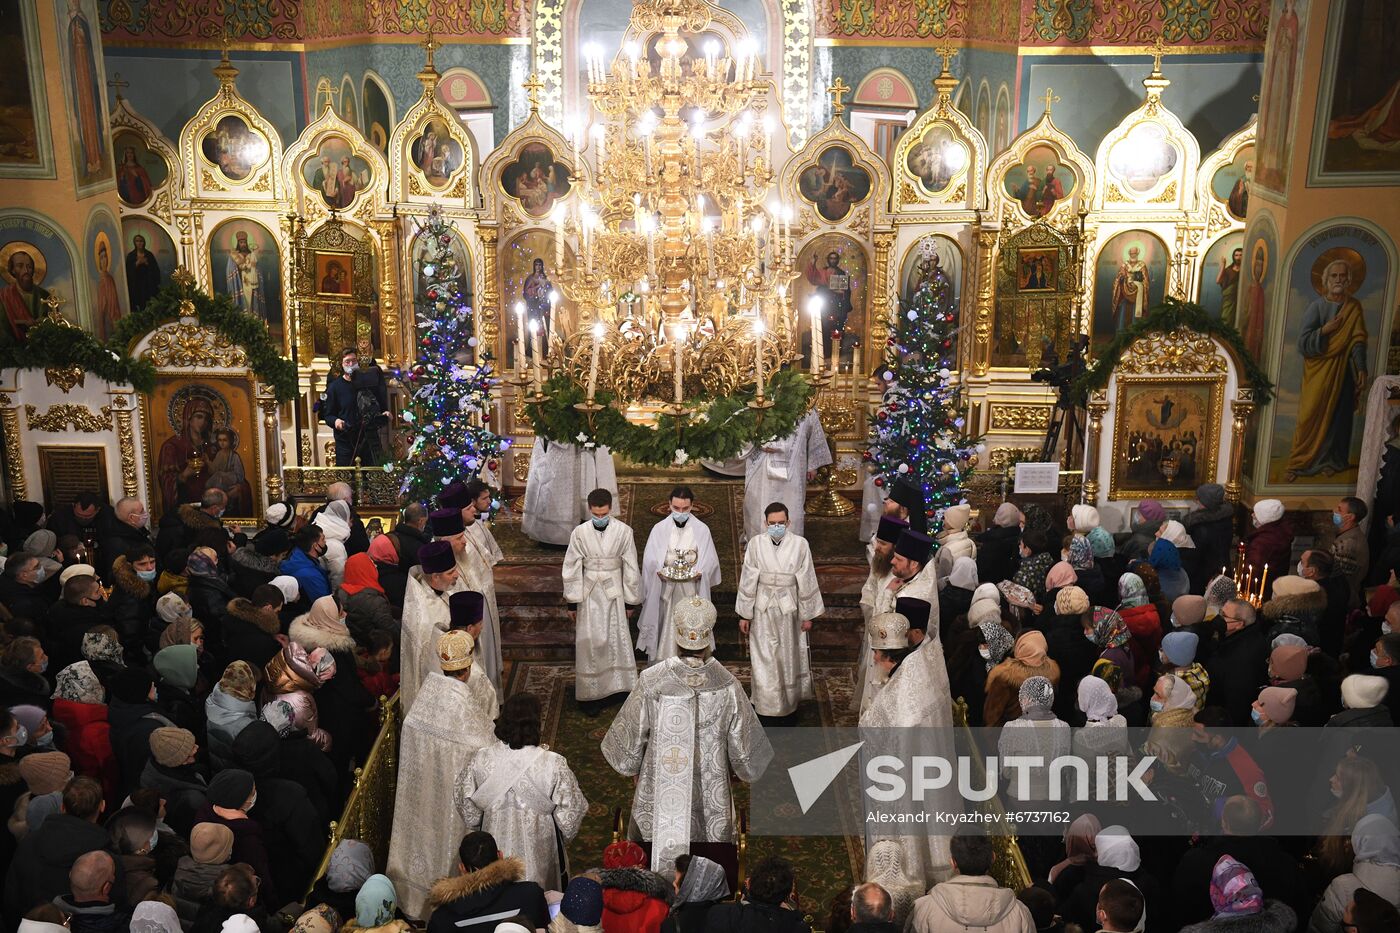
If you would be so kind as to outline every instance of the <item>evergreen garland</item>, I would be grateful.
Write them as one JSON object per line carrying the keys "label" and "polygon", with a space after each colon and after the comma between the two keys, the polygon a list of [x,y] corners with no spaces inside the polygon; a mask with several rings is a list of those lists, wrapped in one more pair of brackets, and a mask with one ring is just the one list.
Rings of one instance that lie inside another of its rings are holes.
{"label": "evergreen garland", "polygon": [[1253,389],[1260,404],[1267,403],[1273,397],[1273,384],[1246,347],[1240,333],[1231,325],[1211,315],[1200,305],[1168,296],[1142,318],[1115,335],[1114,339],[1098,351],[1096,361],[1074,383],[1072,388],[1076,398],[1085,399],[1091,391],[1106,387],[1123,354],[1131,344],[1150,333],[1169,333],[1182,327],[1214,337],[1229,346],[1242,367],[1241,380]]}
{"label": "evergreen garland", "polygon": [[116,384],[129,384],[142,393],[154,389],[156,372],[149,359],[133,359],[126,354],[125,346],[114,341],[104,344],[82,329],[44,317],[30,327],[24,341],[16,342],[10,337],[8,328],[4,329],[4,341],[0,345],[0,369],[39,369],[62,368],[76,365],[106,381]]}

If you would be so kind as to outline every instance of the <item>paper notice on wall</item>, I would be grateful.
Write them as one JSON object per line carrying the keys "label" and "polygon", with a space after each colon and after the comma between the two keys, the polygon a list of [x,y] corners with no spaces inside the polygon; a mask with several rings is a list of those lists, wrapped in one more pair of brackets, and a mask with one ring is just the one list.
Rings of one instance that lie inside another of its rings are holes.
{"label": "paper notice on wall", "polygon": [[1035,463],[1023,463],[1015,464],[1014,493],[1022,494],[1057,493],[1059,488],[1060,466],[1059,462]]}

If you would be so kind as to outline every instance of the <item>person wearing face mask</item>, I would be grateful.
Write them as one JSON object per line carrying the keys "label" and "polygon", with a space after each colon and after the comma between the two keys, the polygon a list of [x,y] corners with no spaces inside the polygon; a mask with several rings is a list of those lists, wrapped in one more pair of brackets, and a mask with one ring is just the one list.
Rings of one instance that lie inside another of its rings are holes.
{"label": "person wearing face mask", "polygon": [[219,641],[218,622],[226,614],[229,603],[238,596],[218,572],[218,554],[210,548],[198,547],[190,553],[185,570],[188,581],[187,599],[192,608],[194,617],[205,623],[209,636]]}
{"label": "person wearing face mask", "polygon": [[39,640],[30,636],[20,636],[11,641],[0,654],[0,704],[6,707],[23,704],[46,706],[52,689],[50,679],[45,675],[50,667],[50,660]]}
{"label": "person wearing face mask", "polygon": [[789,529],[789,511],[783,502],[772,502],[765,507],[766,534],[750,538],[745,550],[736,599],[740,631],[749,641],[753,670],[751,694],[754,706],[761,718],[777,719],[793,715],[801,701],[813,697],[807,637],[815,618],[825,612],[808,541]]}
{"label": "person wearing face mask", "polygon": [[156,860],[154,852],[160,840],[154,815],[140,807],[127,806],[110,816],[106,827],[111,840],[111,847],[121,862],[121,889],[125,896],[125,904],[136,905],[160,893],[162,886],[156,875]]}
{"label": "person wearing face mask", "polygon": [[131,548],[142,545],[151,545],[153,541],[149,529],[149,514],[142,500],[132,497],[126,497],[119,500],[108,515],[99,520],[99,532],[95,565],[100,576],[108,579],[114,562]]}
{"label": "person wearing face mask", "polygon": [[1331,548],[1331,553],[1336,563],[1336,571],[1347,579],[1349,585],[1350,609],[1360,605],[1362,583],[1365,579],[1370,565],[1369,544],[1359,524],[1367,518],[1368,510],[1366,504],[1359,498],[1350,496],[1340,499],[1332,513],[1332,522],[1336,532]]}
{"label": "person wearing face mask", "polygon": [[1294,532],[1292,524],[1286,517],[1284,504],[1278,499],[1266,499],[1256,502],[1252,511],[1253,528],[1247,533],[1244,566],[1253,566],[1256,580],[1266,564],[1270,567],[1269,579],[1265,583],[1265,599],[1271,594],[1273,580],[1292,564],[1292,553]]}
{"label": "person wearing face mask", "polygon": [[110,577],[113,587],[109,602],[111,623],[119,633],[123,644],[127,646],[127,662],[138,663],[141,640],[145,637],[148,623],[157,615],[156,604],[158,597],[156,582],[158,577],[155,549],[148,543],[137,543],[113,561]]}
{"label": "person wearing face mask", "polygon": [[642,599],[642,580],[633,529],[612,515],[614,496],[610,489],[599,487],[587,494],[588,520],[571,529],[562,569],[564,598],[575,627],[575,700],[590,718],[596,716],[607,698],[630,692],[638,680],[628,621]]}
{"label": "person wearing face mask", "polygon": [[357,455],[365,465],[373,465],[367,437],[369,430],[362,421],[357,397],[356,376],[358,369],[358,351],[348,346],[340,355],[341,375],[327,384],[325,395],[320,404],[321,421],[333,430],[336,466],[353,466]]}
{"label": "person wearing face mask", "polygon": [[325,552],[325,535],[319,526],[309,524],[296,534],[292,550],[279,566],[281,574],[293,577],[296,581],[306,605],[323,596],[330,595],[331,589],[329,578],[318,560]]}
{"label": "person wearing face mask", "polygon": [[233,833],[233,844],[229,864],[244,863],[252,869],[258,880],[257,891],[258,903],[272,910],[285,902],[279,898],[274,874],[271,868],[262,828],[253,815],[257,800],[257,791],[254,776],[246,770],[231,768],[218,772],[210,782],[207,793],[208,803],[196,814],[195,823],[214,823],[227,827]]}
{"label": "person wearing face mask", "polygon": [[1195,697],[1193,712],[1204,708],[1209,693],[1210,679],[1205,668],[1196,658],[1200,638],[1195,632],[1187,630],[1171,631],[1163,638],[1159,654],[1160,666],[1164,675],[1172,675],[1184,681],[1191,689]]}
{"label": "person wearing face mask", "polygon": [[1385,703],[1394,721],[1400,722],[1400,631],[1380,636],[1369,651],[1369,661],[1371,669],[1367,673],[1384,679],[1390,684]]}
{"label": "person wearing face mask", "polygon": [[672,615],[676,606],[694,595],[708,601],[712,588],[721,582],[721,569],[710,530],[692,511],[695,496],[690,487],[682,485],[674,488],[669,496],[671,514],[656,524],[651,531],[642,557],[641,578],[643,605],[639,620],[639,635],[635,647],[647,655],[649,664],[653,664],[676,655],[677,647],[672,629]]}
{"label": "person wearing face mask", "polygon": [[39,587],[45,580],[45,570],[41,565],[40,558],[28,552],[21,552],[9,557],[0,576],[0,601],[9,611],[12,616],[28,618],[38,626],[43,625],[53,599]]}
{"label": "person wearing face mask", "polygon": [[1267,682],[1266,665],[1271,645],[1264,627],[1256,622],[1256,610],[1248,601],[1237,598],[1227,602],[1222,609],[1221,617],[1225,626],[1225,632],[1207,663],[1210,679],[1209,705],[1224,708],[1234,725],[1242,727],[1250,723],[1249,708],[1259,688]]}

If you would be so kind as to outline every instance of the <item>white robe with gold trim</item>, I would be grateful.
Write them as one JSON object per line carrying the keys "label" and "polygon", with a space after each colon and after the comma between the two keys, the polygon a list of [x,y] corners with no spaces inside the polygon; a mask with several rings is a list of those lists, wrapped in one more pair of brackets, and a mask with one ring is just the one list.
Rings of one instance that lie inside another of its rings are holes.
{"label": "white robe with gold trim", "polygon": [[480,519],[465,528],[465,550],[456,560],[464,589],[483,593],[485,608],[484,624],[478,646],[479,656],[499,698],[502,690],[501,679],[503,667],[499,616],[494,579],[494,566],[503,559],[503,555],[488,527]]}
{"label": "white robe with gold trim", "polygon": [[599,700],[618,693],[629,692],[637,682],[636,663],[625,607],[641,603],[641,578],[633,530],[614,516],[603,531],[597,530],[590,520],[575,527],[570,537],[562,568],[564,600],[577,606],[575,645],[575,696],[580,701]]}
{"label": "white robe with gold trim", "polygon": [[748,541],[736,597],[736,612],[740,619],[752,620],[748,638],[752,668],[751,696],[758,715],[777,717],[793,714],[802,700],[813,698],[807,633],[802,630],[802,622],[815,619],[825,611],[807,540],[789,531],[780,542],[774,542],[766,532]]}

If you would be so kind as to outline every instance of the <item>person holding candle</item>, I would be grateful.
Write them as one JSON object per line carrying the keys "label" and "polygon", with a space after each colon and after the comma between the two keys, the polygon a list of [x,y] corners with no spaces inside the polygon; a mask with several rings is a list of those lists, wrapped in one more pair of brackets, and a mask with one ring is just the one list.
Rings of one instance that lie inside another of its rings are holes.
{"label": "person holding candle", "polygon": [[[1283,503],[1276,499],[1265,499],[1257,502],[1253,509],[1253,528],[1245,537],[1245,551],[1240,564],[1241,569],[1253,565],[1256,585],[1265,563],[1274,569],[1273,577],[1292,565],[1293,527],[1286,517]],[[1272,592],[1272,584],[1266,580],[1262,599],[1268,599]]]}
{"label": "person holding candle", "polygon": [[776,501],[794,504],[789,509],[788,533],[804,535],[806,489],[818,468],[832,463],[832,455],[818,415],[814,407],[801,419],[791,434],[783,438],[775,438],[753,448],[745,459],[744,524],[741,543],[763,536],[768,524],[764,511],[768,503]]}

